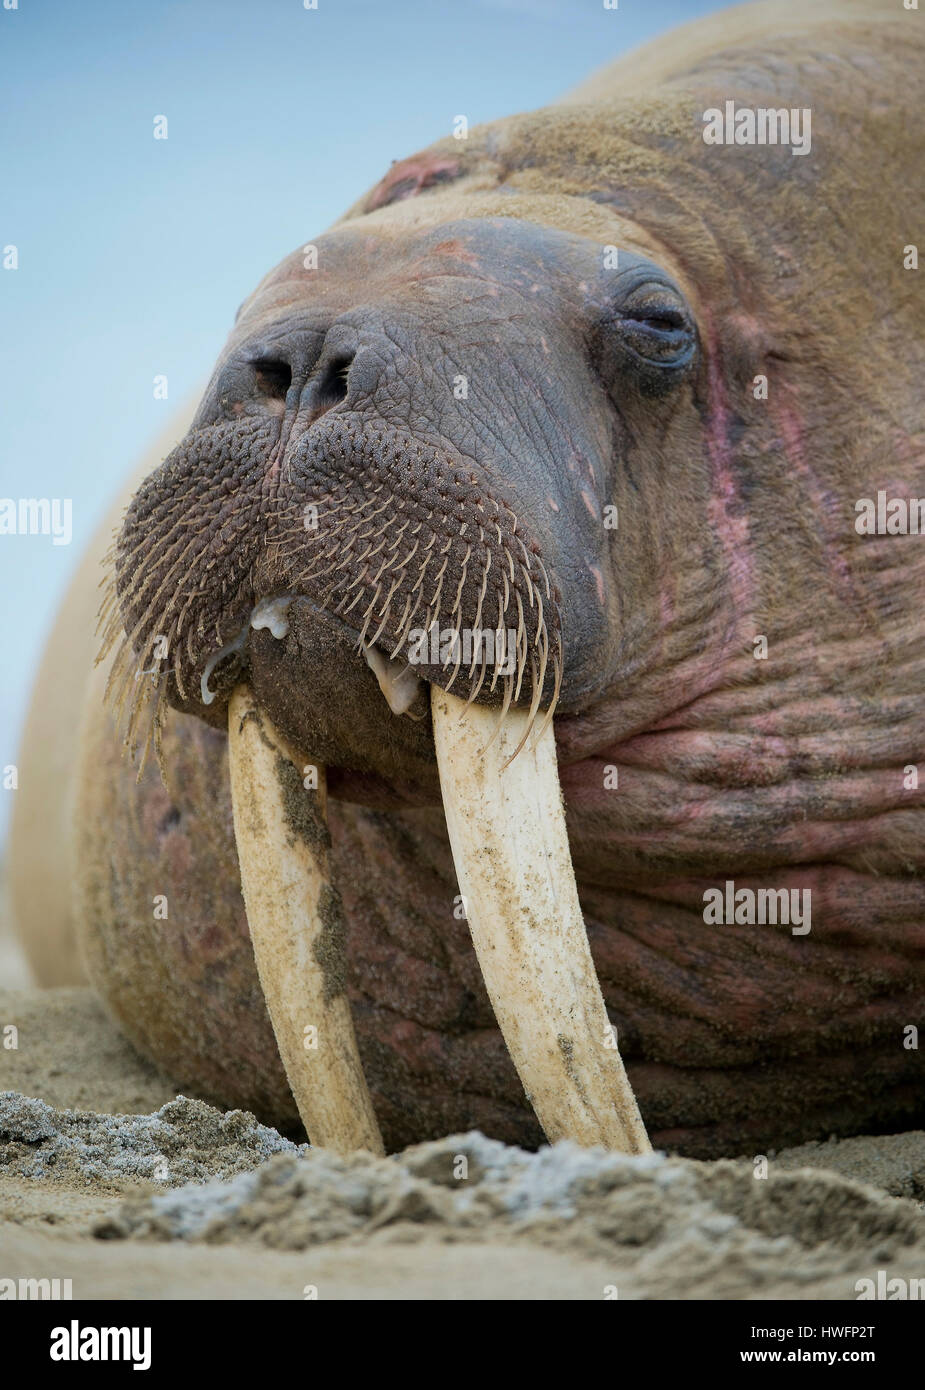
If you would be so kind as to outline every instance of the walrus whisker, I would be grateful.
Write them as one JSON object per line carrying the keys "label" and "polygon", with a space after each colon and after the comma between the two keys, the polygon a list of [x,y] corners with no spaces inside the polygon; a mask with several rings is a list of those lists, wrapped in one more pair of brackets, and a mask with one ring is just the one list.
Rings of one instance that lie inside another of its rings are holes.
{"label": "walrus whisker", "polygon": [[462,593],[465,585],[468,569],[468,564],[471,554],[471,546],[467,544],[466,553],[461,566],[461,576],[457,590],[452,610],[453,614],[459,611],[460,607]]}
{"label": "walrus whisker", "polygon": [[523,645],[518,639],[517,662],[517,666],[516,673],[517,677],[514,698],[519,703],[523,679],[526,669],[527,650],[526,639],[526,633],[524,635]]}
{"label": "walrus whisker", "polygon": [[419,542],[415,540],[415,543],[411,550],[401,563],[400,568],[405,571],[419,548]]}
{"label": "walrus whisker", "polygon": [[[491,748],[499,736],[504,725],[511,705],[513,693],[513,678],[507,674],[504,678],[504,695],[499,715],[492,732],[482,751],[483,755]],[[449,686],[444,688],[448,690]]]}
{"label": "walrus whisker", "polygon": [[[526,654],[526,628],[522,601],[519,589],[514,589],[518,613],[518,620],[516,640],[517,669],[521,671]],[[520,678],[517,683],[516,699],[519,699],[520,689]]]}
{"label": "walrus whisker", "polygon": [[[428,614],[433,610],[434,618],[439,614],[442,595],[443,581],[443,574],[441,573],[434,596],[431,602],[428,606]],[[430,626],[429,622],[424,626]]]}
{"label": "walrus whisker", "polygon": [[421,586],[419,585],[412,589],[410,598],[414,599],[414,605],[408,617],[405,621],[405,629],[401,640],[404,642],[412,629],[414,624],[414,620],[421,606],[423,600],[423,596]]}
{"label": "walrus whisker", "polygon": [[527,587],[527,596],[530,600],[530,606],[532,610],[536,606],[536,600],[533,595],[533,581],[530,577],[530,572],[524,564],[520,564],[519,569],[526,581]]}
{"label": "walrus whisker", "polygon": [[349,605],[345,608],[338,607],[337,611],[341,616],[346,617],[361,600],[364,596],[365,590],[360,588]]}
{"label": "walrus whisker", "polygon": [[374,647],[387,623],[390,610],[389,601],[387,597],[385,605],[385,609],[379,626],[376,632],[369,641],[368,646]]}
{"label": "walrus whisker", "polygon": [[[487,673],[487,662],[483,652],[481,659],[478,682],[471,688],[467,700],[467,704],[474,703],[480,692]],[[470,680],[472,674],[470,670]]]}
{"label": "walrus whisker", "polygon": [[408,630],[406,626],[412,595],[408,594],[406,598],[405,608],[401,618],[398,623],[397,628],[399,636],[394,647],[390,653],[390,660],[394,660],[405,640]]}
{"label": "walrus whisker", "polygon": [[461,665],[462,655],[462,643],[457,640],[455,646],[457,654],[452,673],[450,678],[443,688],[448,691],[452,688],[459,674]]}
{"label": "walrus whisker", "polygon": [[172,667],[174,678],[176,684],[179,697],[184,703],[187,698],[185,683],[183,678],[182,669],[182,664],[178,650],[174,648],[174,653]]}
{"label": "walrus whisker", "polygon": [[[191,551],[195,550],[200,543],[200,532],[196,533],[187,540],[182,537],[178,540],[166,533],[160,545],[156,543],[145,559],[145,566],[133,575],[122,601],[136,605],[147,601],[150,607],[157,604],[162,594]],[[159,571],[162,562],[170,565],[165,574],[159,578]],[[157,586],[152,597],[147,600],[147,590],[152,584]]]}
{"label": "walrus whisker", "polygon": [[[544,687],[548,663],[548,641],[544,627],[542,634],[542,640],[539,644],[539,665],[534,694],[535,704],[538,709]],[[535,719],[535,709],[533,718]]]}
{"label": "walrus whisker", "polygon": [[378,588],[375,595],[364,615],[364,623],[359,635],[358,647],[362,647],[365,643],[366,633],[372,619],[372,614],[378,600],[380,591]]}
{"label": "walrus whisker", "polygon": [[537,626],[537,630],[544,629],[545,625],[544,609],[542,596],[537,589],[537,616],[536,620]]}
{"label": "walrus whisker", "polygon": [[436,590],[429,606],[432,607],[438,601],[440,592],[442,588],[443,578],[449,563],[449,556],[444,559],[443,564],[435,577]]}
{"label": "walrus whisker", "polygon": [[391,562],[386,556],[375,576],[371,579],[370,583],[377,583],[391,568]]}
{"label": "walrus whisker", "polygon": [[[475,617],[472,626],[474,631],[480,630],[482,612],[484,600],[487,589],[488,577],[492,561],[491,551],[487,549],[485,563]],[[476,656],[474,653],[468,674],[471,680],[475,667]]]}
{"label": "walrus whisker", "polygon": [[557,633],[557,650],[553,658],[554,686],[551,700],[542,725],[536,739],[537,744],[544,735],[552,719],[559,700],[563,671],[561,637]]}
{"label": "walrus whisker", "polygon": [[[383,534],[381,530],[377,534],[379,537],[379,544],[372,549],[370,555],[370,559],[374,559],[383,549],[387,540],[387,534]],[[386,560],[383,565],[387,564]]]}
{"label": "walrus whisker", "polygon": [[411,518],[407,518],[395,532],[395,538],[390,548],[391,550],[395,550],[400,542],[404,532],[411,523]]}
{"label": "walrus whisker", "polygon": [[160,738],[160,733],[162,725],[162,712],[165,705],[164,686],[166,678],[162,678],[154,708],[147,726],[136,778],[136,783],[140,783],[146,767],[149,754],[153,745],[159,768],[163,777],[162,749]]}
{"label": "walrus whisker", "polygon": [[414,591],[422,590],[424,575],[432,558],[430,554],[426,553],[414,585]]}
{"label": "walrus whisker", "polygon": [[[502,646],[506,645],[504,622],[504,616],[507,606],[506,601],[502,606],[502,599],[499,593],[498,598],[498,616],[495,631],[495,650],[494,671],[491,683],[489,688],[491,693],[494,693],[500,673],[500,665],[498,659],[497,643],[500,639]],[[507,654],[505,650],[505,662],[507,659]]]}

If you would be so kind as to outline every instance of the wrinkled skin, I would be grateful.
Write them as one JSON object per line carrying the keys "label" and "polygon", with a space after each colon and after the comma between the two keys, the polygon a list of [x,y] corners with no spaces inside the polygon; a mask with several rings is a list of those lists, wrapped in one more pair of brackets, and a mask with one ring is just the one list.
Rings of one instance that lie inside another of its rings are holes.
{"label": "wrinkled skin", "polygon": [[[756,1150],[829,1133],[898,1128],[925,1120],[921,1062],[903,1030],[923,1024],[925,919],[923,797],[905,770],[925,761],[922,537],[859,537],[853,523],[858,497],[923,495],[922,294],[900,255],[922,217],[919,40],[857,14],[797,44],[786,36],[666,73],[654,96],[548,110],[477,131],[401,163],[317,245],[318,270],[294,254],[245,303],[189,435],[139,492],[122,532],[117,567],[122,619],[135,644],[124,661],[150,667],[155,635],[170,636],[163,691],[171,704],[163,757],[167,787],[150,767],[137,788],[110,727],[91,712],[85,741],[78,853],[85,948],[92,976],[129,1034],[188,1087],[287,1126],[296,1120],[257,985],[235,866],[223,730],[227,695],[242,674],[305,760],[328,764],[335,877],[348,914],[351,990],[363,1062],[388,1147],[474,1126],[512,1142],[537,1143],[540,1134],[496,1028],[456,899],[424,694],[406,717],[391,714],[356,646],[369,607],[389,653],[417,591],[398,563],[409,531],[446,560],[438,609],[472,625],[489,556],[486,611],[523,609],[529,648],[563,654],[555,733],[575,871],[603,993],[653,1142],[700,1155]],[[697,113],[735,92],[740,105],[813,106],[813,152],[702,145]],[[703,923],[703,892],[730,877],[738,887],[811,888],[812,932]],[[296,592],[285,639],[261,630],[211,674],[212,704],[201,701],[204,663],[238,634],[258,599]],[[359,517],[396,549],[386,588],[335,525]],[[151,923],[151,899],[166,894],[171,916]],[[317,533],[302,525],[306,502],[320,506]],[[445,687],[451,670],[426,666],[420,674]],[[541,686],[545,704],[555,688],[552,654]],[[114,825],[112,846],[100,847],[99,818]],[[604,268],[604,247],[619,247],[618,270]],[[534,681],[528,669],[517,702],[529,705]],[[605,505],[617,505],[618,529],[603,526]],[[544,597],[542,624],[529,587]]]}

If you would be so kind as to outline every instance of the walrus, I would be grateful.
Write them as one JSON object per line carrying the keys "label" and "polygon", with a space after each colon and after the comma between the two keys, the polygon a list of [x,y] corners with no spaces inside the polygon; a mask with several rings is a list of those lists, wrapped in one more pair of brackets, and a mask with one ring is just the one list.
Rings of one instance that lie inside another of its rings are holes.
{"label": "walrus", "polygon": [[[618,61],[554,106],[473,129],[399,162],[329,230],[273,269],[244,303],[189,429],[134,493],[114,542],[103,622],[106,662],[87,682],[79,738],[65,757],[70,859],[50,836],[44,852],[73,867],[56,921],[74,924],[89,977],[130,1039],[188,1090],[336,1147],[392,1148],[470,1127],[527,1147],[561,1135],[638,1152],[653,1144],[696,1156],[762,1151],[831,1133],[882,1132],[925,1121],[918,1031],[925,1001],[925,844],[922,789],[925,544],[916,525],[925,484],[922,303],[915,244],[925,210],[921,117],[925,47],[919,15],[885,0],[745,6],[698,21]],[[20,927],[40,979],[61,978],[61,933],[31,915],[21,796],[12,867]],[[84,670],[50,653],[42,673],[69,728]],[[22,783],[47,786],[34,733],[22,752]]]}

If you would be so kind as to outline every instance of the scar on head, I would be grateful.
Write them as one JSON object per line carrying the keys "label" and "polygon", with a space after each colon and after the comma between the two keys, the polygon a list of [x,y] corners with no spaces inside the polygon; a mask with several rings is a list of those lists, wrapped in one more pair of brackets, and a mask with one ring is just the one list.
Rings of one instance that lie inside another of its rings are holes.
{"label": "scar on head", "polygon": [[415,196],[422,191],[439,184],[450,182],[459,177],[461,170],[458,159],[424,156],[413,156],[394,165],[372,192],[366,204],[366,211],[370,212],[393,203]]}

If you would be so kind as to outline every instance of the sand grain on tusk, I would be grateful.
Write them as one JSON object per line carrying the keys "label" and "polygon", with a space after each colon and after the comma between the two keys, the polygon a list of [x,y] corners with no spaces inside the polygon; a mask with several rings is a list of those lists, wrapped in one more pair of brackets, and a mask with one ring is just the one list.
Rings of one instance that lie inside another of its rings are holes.
{"label": "sand grain on tusk", "polygon": [[[229,751],[234,827],[247,915],[260,981],[287,1077],[311,1143],[344,1154],[363,1148],[381,1155],[383,1146],[359,1056],[344,980],[342,907],[330,881],[326,825],[324,768],[318,768],[318,790],[302,789],[299,764],[245,684],[235,689],[229,704]],[[291,799],[296,790],[299,821],[294,825]]]}
{"label": "sand grain on tusk", "polygon": [[493,738],[498,711],[466,702],[435,687],[432,691],[432,719],[446,819],[459,883],[478,960],[501,1031],[526,1092],[550,1143],[562,1138],[630,1153],[649,1152],[651,1147],[612,1034],[588,944],[570,857],[551,722],[536,742],[527,741],[505,771],[501,770],[525,735],[529,714],[517,708],[506,713],[498,736]]}

